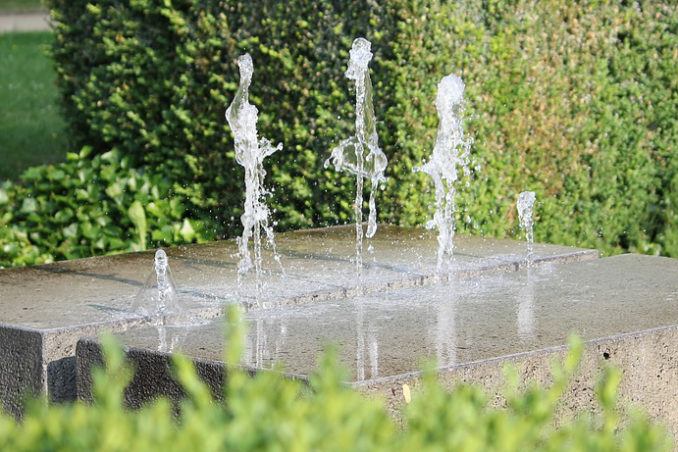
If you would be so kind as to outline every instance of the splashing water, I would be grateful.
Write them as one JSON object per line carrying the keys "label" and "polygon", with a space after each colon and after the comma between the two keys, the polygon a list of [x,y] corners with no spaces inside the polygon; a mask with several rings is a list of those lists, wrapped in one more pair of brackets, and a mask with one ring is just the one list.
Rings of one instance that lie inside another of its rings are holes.
{"label": "splashing water", "polygon": [[464,93],[465,85],[457,75],[448,75],[439,82],[436,100],[436,106],[439,118],[439,125],[435,144],[430,159],[420,167],[415,168],[415,171],[421,171],[431,176],[433,180],[435,190],[436,208],[433,219],[427,222],[426,229],[438,228],[437,270],[441,271],[445,260],[453,255],[455,230],[455,206],[456,184],[459,178],[458,167],[462,169],[465,176],[470,176],[469,160],[470,150],[473,140],[464,134],[463,125]]}
{"label": "splashing water", "polygon": [[176,297],[176,292],[171,275],[169,267],[168,258],[165,251],[161,249],[158,249],[155,255],[154,262],[154,268],[156,273],[156,277],[159,303],[158,307],[158,311],[162,314]]}
{"label": "splashing water", "polygon": [[[242,236],[238,238],[239,257],[238,270],[239,278],[244,275],[254,266],[256,278],[257,301],[261,292],[262,286],[261,278],[262,274],[261,235],[262,229],[266,235],[267,241],[272,248],[275,261],[280,265],[280,259],[276,251],[273,229],[269,224],[270,212],[263,199],[267,192],[263,185],[266,172],[263,167],[263,159],[282,149],[282,142],[274,147],[269,140],[264,138],[258,141],[257,131],[258,111],[256,107],[249,103],[249,92],[253,71],[253,63],[250,55],[246,54],[239,57],[237,61],[240,74],[240,83],[232,102],[226,111],[225,117],[234,134],[236,161],[245,168],[245,195],[244,212],[240,219],[244,228]],[[253,239],[254,264],[252,261],[248,247],[250,238]]]}
{"label": "splashing water", "polygon": [[[134,304],[133,310],[145,315],[158,315],[162,316],[179,313],[179,309],[176,288],[170,268],[166,252],[162,249],[158,249],[155,254],[153,265],[153,270],[147,279],[143,287],[137,295]],[[149,305],[154,305],[153,309],[148,308]]]}
{"label": "splashing water", "polygon": [[519,218],[520,228],[525,231],[527,243],[527,254],[526,259],[529,267],[531,266],[533,257],[533,227],[534,223],[533,218],[533,206],[536,200],[536,196],[534,192],[530,191],[525,191],[520,193],[518,198],[517,207]]}
{"label": "splashing water", "polygon": [[370,238],[374,236],[377,230],[375,193],[380,183],[385,181],[384,172],[387,165],[387,159],[379,146],[373,102],[373,90],[368,65],[373,56],[370,41],[363,38],[356,38],[351,49],[346,77],[356,82],[356,118],[355,125],[357,134],[342,141],[332,149],[331,156],[325,163],[325,168],[332,162],[337,170],[341,171],[345,170],[356,175],[356,192],[354,209],[356,220],[356,264],[360,275],[362,267],[362,255],[363,231],[362,227],[363,185],[363,178],[370,179],[369,216],[366,237]]}

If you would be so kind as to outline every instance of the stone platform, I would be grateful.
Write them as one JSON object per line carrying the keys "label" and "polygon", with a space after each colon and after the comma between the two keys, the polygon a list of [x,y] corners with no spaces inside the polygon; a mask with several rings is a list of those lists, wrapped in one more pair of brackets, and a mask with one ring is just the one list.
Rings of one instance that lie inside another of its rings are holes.
{"label": "stone platform", "polygon": [[[281,362],[287,374],[304,377],[316,367],[317,359],[327,344],[337,344],[339,360],[350,372],[352,384],[369,394],[381,395],[396,410],[402,402],[402,384],[415,388],[421,383],[419,370],[424,362],[436,360],[441,377],[447,382],[470,381],[495,389],[502,385],[501,368],[507,361],[517,364],[525,378],[548,382],[550,359],[564,353],[568,335],[578,333],[589,343],[581,374],[568,395],[566,405],[580,409],[593,408],[595,376],[603,363],[615,363],[623,372],[621,391],[623,400],[636,403],[670,425],[675,437],[678,432],[678,260],[632,254],[573,263],[546,263],[512,272],[483,274],[422,287],[398,288],[346,299],[246,312],[245,318],[249,326],[243,365],[255,369],[268,369]],[[135,366],[145,370],[137,375],[127,396],[133,407],[159,394],[177,395],[181,392],[169,373],[169,354],[178,350],[197,361],[202,375],[216,392],[223,378],[222,319],[197,328],[169,327],[140,328],[118,335]],[[78,345],[78,393],[86,399],[90,391],[89,368],[102,359],[95,339],[83,339]]]}
{"label": "stone platform", "polygon": [[[76,260],[40,266],[0,270],[0,397],[5,411],[20,414],[22,393],[46,393],[52,401],[70,400],[75,396],[75,344],[80,337],[97,334],[103,330],[123,331],[140,326],[212,318],[220,315],[224,305],[236,303],[256,307],[276,308],[322,300],[339,299],[355,293],[356,283],[352,226],[282,233],[277,238],[284,274],[273,260],[270,252],[264,252],[264,268],[268,269],[261,296],[256,301],[253,277],[237,283],[237,248],[234,241],[169,248],[167,252],[184,312],[174,317],[162,319],[156,316],[141,316],[134,308],[145,301],[138,294],[153,281],[153,251]],[[425,231],[380,225],[377,235],[370,244],[374,251],[365,255],[364,292],[426,284],[437,279],[435,269],[436,236]],[[517,270],[524,262],[525,243],[460,236],[456,242],[458,252],[449,271],[453,278]],[[597,257],[597,251],[551,245],[535,245],[536,262],[584,260]]]}

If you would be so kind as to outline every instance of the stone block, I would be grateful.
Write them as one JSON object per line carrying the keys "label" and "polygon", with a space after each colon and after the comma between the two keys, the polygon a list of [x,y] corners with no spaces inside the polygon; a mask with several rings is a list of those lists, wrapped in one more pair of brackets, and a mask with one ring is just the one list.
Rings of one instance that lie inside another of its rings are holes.
{"label": "stone block", "polygon": [[[671,431],[678,437],[678,314],[678,260],[630,254],[575,263],[550,263],[509,273],[491,273],[468,278],[454,278],[441,284],[388,290],[340,300],[246,312],[244,317],[249,326],[243,365],[254,370],[266,370],[281,362],[287,375],[305,378],[314,368],[326,344],[336,344],[340,362],[349,369],[350,383],[367,393],[385,397],[395,412],[402,403],[402,384],[419,387],[421,365],[434,359],[442,379],[450,384],[460,381],[481,383],[494,391],[501,386],[501,367],[506,363],[515,363],[527,380],[548,381],[551,358],[563,355],[569,334],[576,333],[589,342],[581,373],[565,400],[572,409],[588,409],[592,404],[595,375],[604,363],[615,363],[623,372],[621,391],[623,401],[636,403],[670,426]],[[118,335],[135,366],[146,368],[161,355],[164,375],[169,375],[169,354],[179,351],[210,369],[210,377],[205,379],[216,393],[223,378],[223,342],[221,332],[224,320],[193,328],[165,326],[135,329]],[[83,339],[78,346],[78,394],[86,398],[92,384],[87,378],[97,346],[96,339]],[[156,382],[146,379],[144,393],[128,392],[127,398],[135,407],[160,394],[175,395]]]}
{"label": "stone block", "polygon": [[[170,248],[166,250],[184,312],[166,319],[140,316],[134,309],[140,292],[154,277],[152,251],[75,260],[40,266],[0,270],[0,398],[6,411],[19,414],[21,410],[21,396],[26,391],[33,394],[46,393],[52,401],[71,400],[75,394],[75,344],[80,337],[95,335],[104,330],[123,331],[142,325],[210,318],[220,315],[224,306],[233,303],[247,305],[253,311],[260,307],[280,307],[327,299],[340,299],[356,291],[356,271],[354,263],[353,228],[347,226],[278,234],[277,241],[284,271],[275,263],[270,249],[264,253],[264,286],[258,301],[254,295],[255,280],[251,274],[238,281],[236,271],[238,259],[235,240]],[[424,284],[440,278],[435,272],[436,236],[429,231],[383,226],[370,244],[374,251],[365,253],[364,287],[366,292]],[[458,250],[449,273],[457,277],[518,269],[524,263],[525,243],[514,241],[459,236]],[[553,245],[535,245],[536,262],[583,260],[597,258],[597,251]]]}

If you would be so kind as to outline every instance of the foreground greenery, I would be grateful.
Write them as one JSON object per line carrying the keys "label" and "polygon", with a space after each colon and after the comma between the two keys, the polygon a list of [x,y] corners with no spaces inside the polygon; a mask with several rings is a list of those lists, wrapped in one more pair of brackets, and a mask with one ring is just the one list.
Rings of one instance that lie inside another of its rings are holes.
{"label": "foreground greenery", "polygon": [[16,179],[21,172],[31,166],[46,163],[51,163],[65,159],[68,143],[66,138],[65,123],[60,114],[57,98],[56,77],[52,62],[47,54],[48,49],[53,40],[51,32],[32,32],[28,33],[14,32],[12,33],[0,33],[0,81],[0,157],[2,161],[0,168],[0,180]]}
{"label": "foreground greenery", "polygon": [[[188,396],[180,404],[180,415],[176,418],[169,400],[160,399],[134,412],[123,407],[123,393],[131,374],[118,347],[106,340],[107,369],[94,372],[94,404],[52,405],[39,402],[31,404],[20,423],[10,416],[0,417],[0,449],[15,451],[122,451],[175,451],[198,450],[202,452],[229,450],[246,451],[443,451],[611,451],[670,451],[671,445],[664,432],[636,413],[623,421],[615,405],[619,373],[608,368],[601,376],[596,389],[599,409],[596,413],[581,413],[575,417],[563,417],[558,414],[559,403],[579,360],[582,349],[577,341],[563,364],[553,366],[554,383],[551,387],[530,386],[519,391],[515,373],[505,391],[506,407],[490,407],[488,395],[476,387],[461,385],[450,391],[443,389],[431,372],[422,386],[415,388],[411,402],[403,407],[401,427],[397,425],[385,409],[382,401],[367,398],[342,384],[342,372],[335,366],[332,354],[325,355],[318,372],[313,374],[308,385],[272,372],[250,376],[244,371],[233,370],[229,373],[221,401],[215,401],[207,387],[199,380],[190,361],[179,356],[174,360],[176,373]],[[241,335],[235,327],[225,356],[229,364],[238,363]]]}

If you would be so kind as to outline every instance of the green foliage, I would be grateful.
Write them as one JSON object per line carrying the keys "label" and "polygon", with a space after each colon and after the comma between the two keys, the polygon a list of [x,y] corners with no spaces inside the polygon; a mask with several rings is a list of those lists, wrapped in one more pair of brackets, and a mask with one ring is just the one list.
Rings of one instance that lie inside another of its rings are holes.
{"label": "green foliage", "polygon": [[[264,372],[251,376],[234,365],[229,372],[222,399],[215,402],[209,389],[200,381],[190,360],[180,356],[174,358],[175,374],[188,396],[180,403],[180,414],[175,416],[170,401],[161,398],[133,412],[123,406],[123,392],[132,375],[121,351],[109,337],[103,341],[106,360],[106,370],[96,368],[93,374],[93,404],[49,405],[43,401],[29,405],[22,422],[5,415],[0,416],[0,448],[17,452],[26,451],[173,451],[198,450],[206,452],[227,450],[250,451],[429,451],[452,450],[461,452],[482,451],[591,451],[670,451],[671,444],[663,430],[651,424],[648,418],[635,414],[622,422],[615,404],[620,372],[609,369],[602,374],[596,391],[600,407],[599,413],[584,413],[572,418],[558,416],[558,405],[579,361],[581,344],[576,345],[562,366],[554,366],[552,387],[531,386],[519,391],[516,376],[506,393],[506,407],[500,408],[488,405],[488,396],[476,387],[461,385],[450,391],[444,390],[431,372],[402,413],[403,426],[397,426],[380,400],[365,397],[342,383],[342,373],[331,353],[325,355],[318,370],[307,385],[274,372]],[[226,362],[237,363],[243,331],[237,326],[227,341]]]}
{"label": "green foliage", "polygon": [[117,146],[137,164],[148,163],[179,183],[200,183],[214,207],[199,214],[216,218],[223,235],[232,235],[239,226],[243,189],[242,170],[235,162],[231,134],[223,114],[239,83],[235,58],[246,51],[252,53],[255,69],[251,92],[252,101],[259,107],[259,135],[284,143],[284,149],[266,160],[270,167],[268,185],[275,189],[273,204],[281,228],[301,227],[324,223],[346,222],[350,217],[349,201],[334,203],[350,190],[351,178],[321,167],[333,142],[350,135],[353,120],[349,89],[343,74],[352,37],[379,24],[363,11],[373,10],[368,2],[355,1],[353,12],[331,1],[264,1],[223,4],[216,1],[189,1],[163,2],[147,0],[98,2],[55,0],[49,2],[56,20],[57,40],[53,51],[64,103],[73,136],[83,145],[90,145],[97,151]]}
{"label": "green foliage", "polygon": [[90,158],[90,148],[85,148],[78,154],[68,154],[68,161],[60,164],[30,168],[20,176],[21,183],[6,182],[0,186],[0,266],[29,265],[120,251],[144,250],[148,243],[157,246],[176,243],[184,243],[210,238],[209,233],[201,232],[204,228],[202,222],[184,218],[185,206],[195,199],[189,191],[173,187],[169,181],[142,168],[131,168],[128,157],[122,157],[119,151],[112,151]]}
{"label": "green foliage", "polygon": [[529,188],[538,194],[536,240],[595,247],[609,253],[632,251],[677,255],[675,235],[675,193],[678,93],[675,69],[678,65],[678,16],[671,2],[622,2],[590,0],[574,3],[560,0],[500,2],[495,1],[441,2],[436,0],[348,1],[317,0],[226,2],[215,0],[48,0],[56,21],[55,57],[64,105],[74,138],[99,153],[116,146],[137,165],[149,164],[173,181],[202,187],[208,205],[190,214],[218,220],[220,235],[233,234],[239,226],[243,174],[234,160],[232,140],[223,115],[238,83],[235,58],[247,50],[256,63],[251,95],[260,112],[260,135],[284,143],[284,150],[270,157],[268,185],[275,190],[272,201],[280,229],[350,222],[353,178],[322,166],[332,146],[353,132],[353,95],[344,74],[350,42],[359,35],[372,40],[375,56],[371,65],[380,140],[389,161],[387,190],[380,194],[380,220],[405,225],[422,224],[431,213],[431,182],[411,169],[424,161],[432,149],[437,123],[434,101],[438,81],[449,72],[459,73],[467,84],[469,129],[474,138],[475,179],[459,195],[458,229],[500,237],[519,234],[515,205],[518,192]]}
{"label": "green foliage", "polygon": [[[527,188],[537,193],[535,239],[542,241],[593,247],[609,254],[625,251],[678,255],[670,234],[675,216],[670,209],[671,181],[675,177],[678,136],[675,116],[678,86],[671,73],[678,64],[678,17],[669,1],[642,5],[607,1],[570,2],[551,0],[539,2],[401,2],[400,37],[394,41],[394,87],[395,100],[388,115],[407,122],[407,127],[397,126],[396,142],[403,155],[392,158],[392,185],[397,195],[388,197],[403,224],[417,224],[426,213],[429,203],[423,202],[424,182],[403,183],[394,176],[408,173],[432,148],[436,121],[432,101],[440,75],[456,71],[467,84],[469,127],[475,139],[474,156],[479,169],[460,199],[461,212],[458,218],[461,229],[500,237],[517,233],[516,195]],[[466,214],[472,223],[463,225]]]}

